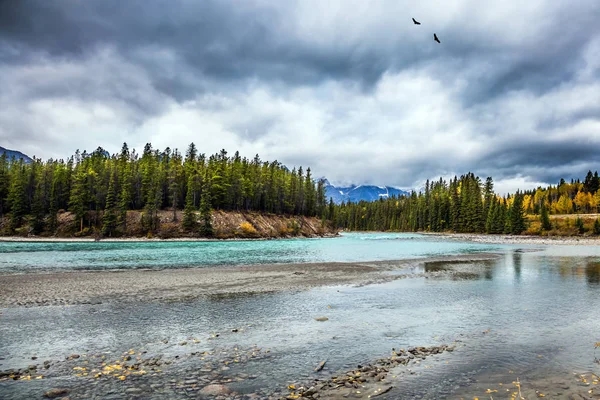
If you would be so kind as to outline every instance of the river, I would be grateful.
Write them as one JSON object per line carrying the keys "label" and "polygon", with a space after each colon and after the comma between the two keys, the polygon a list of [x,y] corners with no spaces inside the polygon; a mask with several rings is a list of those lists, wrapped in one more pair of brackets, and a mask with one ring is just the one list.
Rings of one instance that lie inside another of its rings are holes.
{"label": "river", "polygon": [[[121,303],[117,301],[92,305],[5,308],[0,321],[0,369],[19,368],[31,363],[31,355],[44,359],[61,359],[72,353],[98,353],[140,348],[172,355],[181,354],[183,346],[172,346],[191,337],[201,338],[200,350],[216,346],[248,348],[254,345],[270,349],[270,358],[232,367],[231,372],[255,374],[257,378],[230,384],[239,393],[254,393],[261,389],[276,389],[312,376],[314,367],[327,358],[326,373],[332,374],[389,354],[392,348],[457,343],[461,350],[439,357],[437,361],[426,362],[389,394],[390,398],[457,398],[477,395],[486,399],[482,384],[494,382],[498,391],[517,377],[524,382],[600,369],[595,362],[594,344],[600,341],[600,246],[495,245],[460,242],[443,238],[410,234],[371,234],[346,234],[339,238],[226,242],[0,243],[0,273],[46,272],[59,270],[194,267],[209,265],[240,265],[265,263],[390,260],[482,252],[500,252],[499,259],[471,263],[469,273],[405,279],[359,287],[337,286],[282,293],[205,298],[188,302],[165,303]],[[46,387],[43,380],[33,382],[0,382],[0,392],[8,398],[31,396]],[[447,268],[442,261],[420,267],[423,273]],[[192,361],[180,365],[183,370],[196,368]],[[324,323],[313,320],[319,315],[330,318]],[[59,381],[66,384],[80,378],[71,377]],[[508,397],[500,392],[494,399]]]}

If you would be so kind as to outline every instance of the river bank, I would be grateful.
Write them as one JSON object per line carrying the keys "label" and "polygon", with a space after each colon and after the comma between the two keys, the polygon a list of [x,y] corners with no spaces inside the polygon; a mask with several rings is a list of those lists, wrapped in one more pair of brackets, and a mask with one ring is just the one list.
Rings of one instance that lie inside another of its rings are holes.
{"label": "river bank", "polygon": [[586,237],[560,236],[506,235],[482,234],[458,233],[440,233],[418,232],[421,234],[432,237],[438,237],[450,240],[456,241],[489,244],[510,244],[541,245],[571,245],[600,246],[600,237]]}
{"label": "river bank", "polygon": [[[209,240],[202,233],[198,222],[195,227],[184,229],[183,224],[184,217],[183,211],[161,210],[156,213],[157,224],[151,233],[142,224],[143,211],[129,210],[123,224],[119,225],[112,235],[102,235],[102,212],[89,211],[85,222],[82,226],[72,212],[62,211],[57,214],[56,227],[53,231],[43,230],[35,235],[31,225],[26,224],[15,230],[11,230],[8,216],[0,219],[0,240],[11,241],[31,240],[36,241],[74,241],[78,240],[89,241],[101,240],[120,241],[169,240]],[[318,218],[299,215],[284,215],[256,212],[212,210],[211,215],[211,223],[213,232],[210,239],[265,239],[303,237],[323,237],[337,235],[337,230],[332,225]]]}
{"label": "river bank", "polygon": [[[496,259],[498,255],[488,253],[388,261],[381,261],[354,263],[301,263],[166,269],[154,270],[145,269],[102,271],[80,271],[53,273],[0,274],[0,307],[78,304],[95,304],[110,301],[165,301],[169,302],[189,300],[204,296],[210,296],[304,290],[320,286],[345,285],[362,285],[385,282],[407,277],[458,273],[459,264],[455,270],[442,270],[422,272],[424,263],[482,261]],[[390,274],[389,271],[407,270],[405,274]]]}

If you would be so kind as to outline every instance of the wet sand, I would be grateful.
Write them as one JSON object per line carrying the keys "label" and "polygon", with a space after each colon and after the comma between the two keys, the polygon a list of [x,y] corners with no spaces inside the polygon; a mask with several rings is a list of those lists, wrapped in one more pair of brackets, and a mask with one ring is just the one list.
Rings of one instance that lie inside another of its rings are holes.
{"label": "wet sand", "polygon": [[280,264],[148,270],[88,271],[0,275],[0,307],[78,304],[89,304],[116,301],[185,301],[205,296],[251,293],[264,293],[291,290],[304,290],[320,286],[351,285],[362,285],[385,282],[410,276],[424,276],[418,273],[389,274],[389,271],[416,268],[427,262],[445,261],[454,262],[482,261],[498,258],[497,254],[482,253],[468,255],[448,256],[394,261],[383,261],[352,263],[314,263]]}

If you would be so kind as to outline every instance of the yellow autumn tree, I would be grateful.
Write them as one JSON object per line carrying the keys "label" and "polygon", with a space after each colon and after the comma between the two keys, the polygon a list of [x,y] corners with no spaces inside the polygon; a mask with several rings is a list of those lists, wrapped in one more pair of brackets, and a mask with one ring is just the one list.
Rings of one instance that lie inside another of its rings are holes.
{"label": "yellow autumn tree", "polygon": [[573,203],[572,201],[567,194],[563,194],[556,203],[553,204],[553,211],[558,214],[568,214],[572,212],[573,207]]}
{"label": "yellow autumn tree", "polygon": [[577,207],[577,212],[583,212],[587,213],[591,212],[592,207],[595,202],[594,197],[591,193],[586,193],[579,191],[575,197],[574,202]]}
{"label": "yellow autumn tree", "polygon": [[532,213],[533,213],[533,204],[532,200],[533,200],[531,195],[524,195],[523,198],[523,203],[522,207],[524,212],[529,214]]}

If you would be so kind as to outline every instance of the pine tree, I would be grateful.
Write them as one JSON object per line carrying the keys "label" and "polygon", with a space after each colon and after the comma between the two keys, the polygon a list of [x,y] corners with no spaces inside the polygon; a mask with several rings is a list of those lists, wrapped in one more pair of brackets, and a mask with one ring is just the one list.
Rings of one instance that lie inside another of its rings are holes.
{"label": "pine tree", "polygon": [[519,235],[526,230],[525,220],[523,208],[523,195],[517,191],[514,198],[513,204],[511,208],[510,215],[510,233],[515,235]]}
{"label": "pine tree", "polygon": [[190,175],[188,179],[187,190],[182,224],[184,229],[189,232],[193,232],[197,225],[196,216],[196,210],[194,204],[195,179],[195,175]]}
{"label": "pine tree", "polygon": [[31,210],[31,214],[32,218],[31,223],[32,232],[35,234],[39,234],[44,230],[45,226],[45,209],[46,211],[45,202],[44,183],[38,179],[35,186],[35,190]]}
{"label": "pine tree", "polygon": [[116,189],[116,169],[111,173],[108,187],[105,208],[102,220],[103,224],[102,229],[102,234],[110,237],[116,228],[118,220],[117,211],[116,197],[115,193]]}
{"label": "pine tree", "polygon": [[596,219],[593,226],[594,234],[599,235],[600,235],[600,219],[596,218]]}
{"label": "pine tree", "polygon": [[202,192],[201,196],[200,205],[200,215],[202,220],[201,233],[203,236],[210,237],[214,234],[213,229],[211,221],[211,196],[210,183],[207,175],[203,182]]}
{"label": "pine tree", "polygon": [[80,231],[83,231],[84,218],[86,214],[89,195],[87,188],[87,174],[82,166],[78,166],[75,173],[69,203],[70,210],[75,214],[75,221]]}
{"label": "pine tree", "polygon": [[4,151],[0,156],[0,218],[3,218],[5,212],[7,208],[6,199],[7,198],[10,186],[9,161],[6,153]]}
{"label": "pine tree", "polygon": [[541,229],[545,231],[548,231],[552,229],[552,225],[550,221],[549,214],[546,206],[543,200],[540,209],[540,215]]}
{"label": "pine tree", "polygon": [[585,231],[583,220],[578,216],[575,221],[575,226],[578,230],[579,235],[580,234],[583,234]]}

